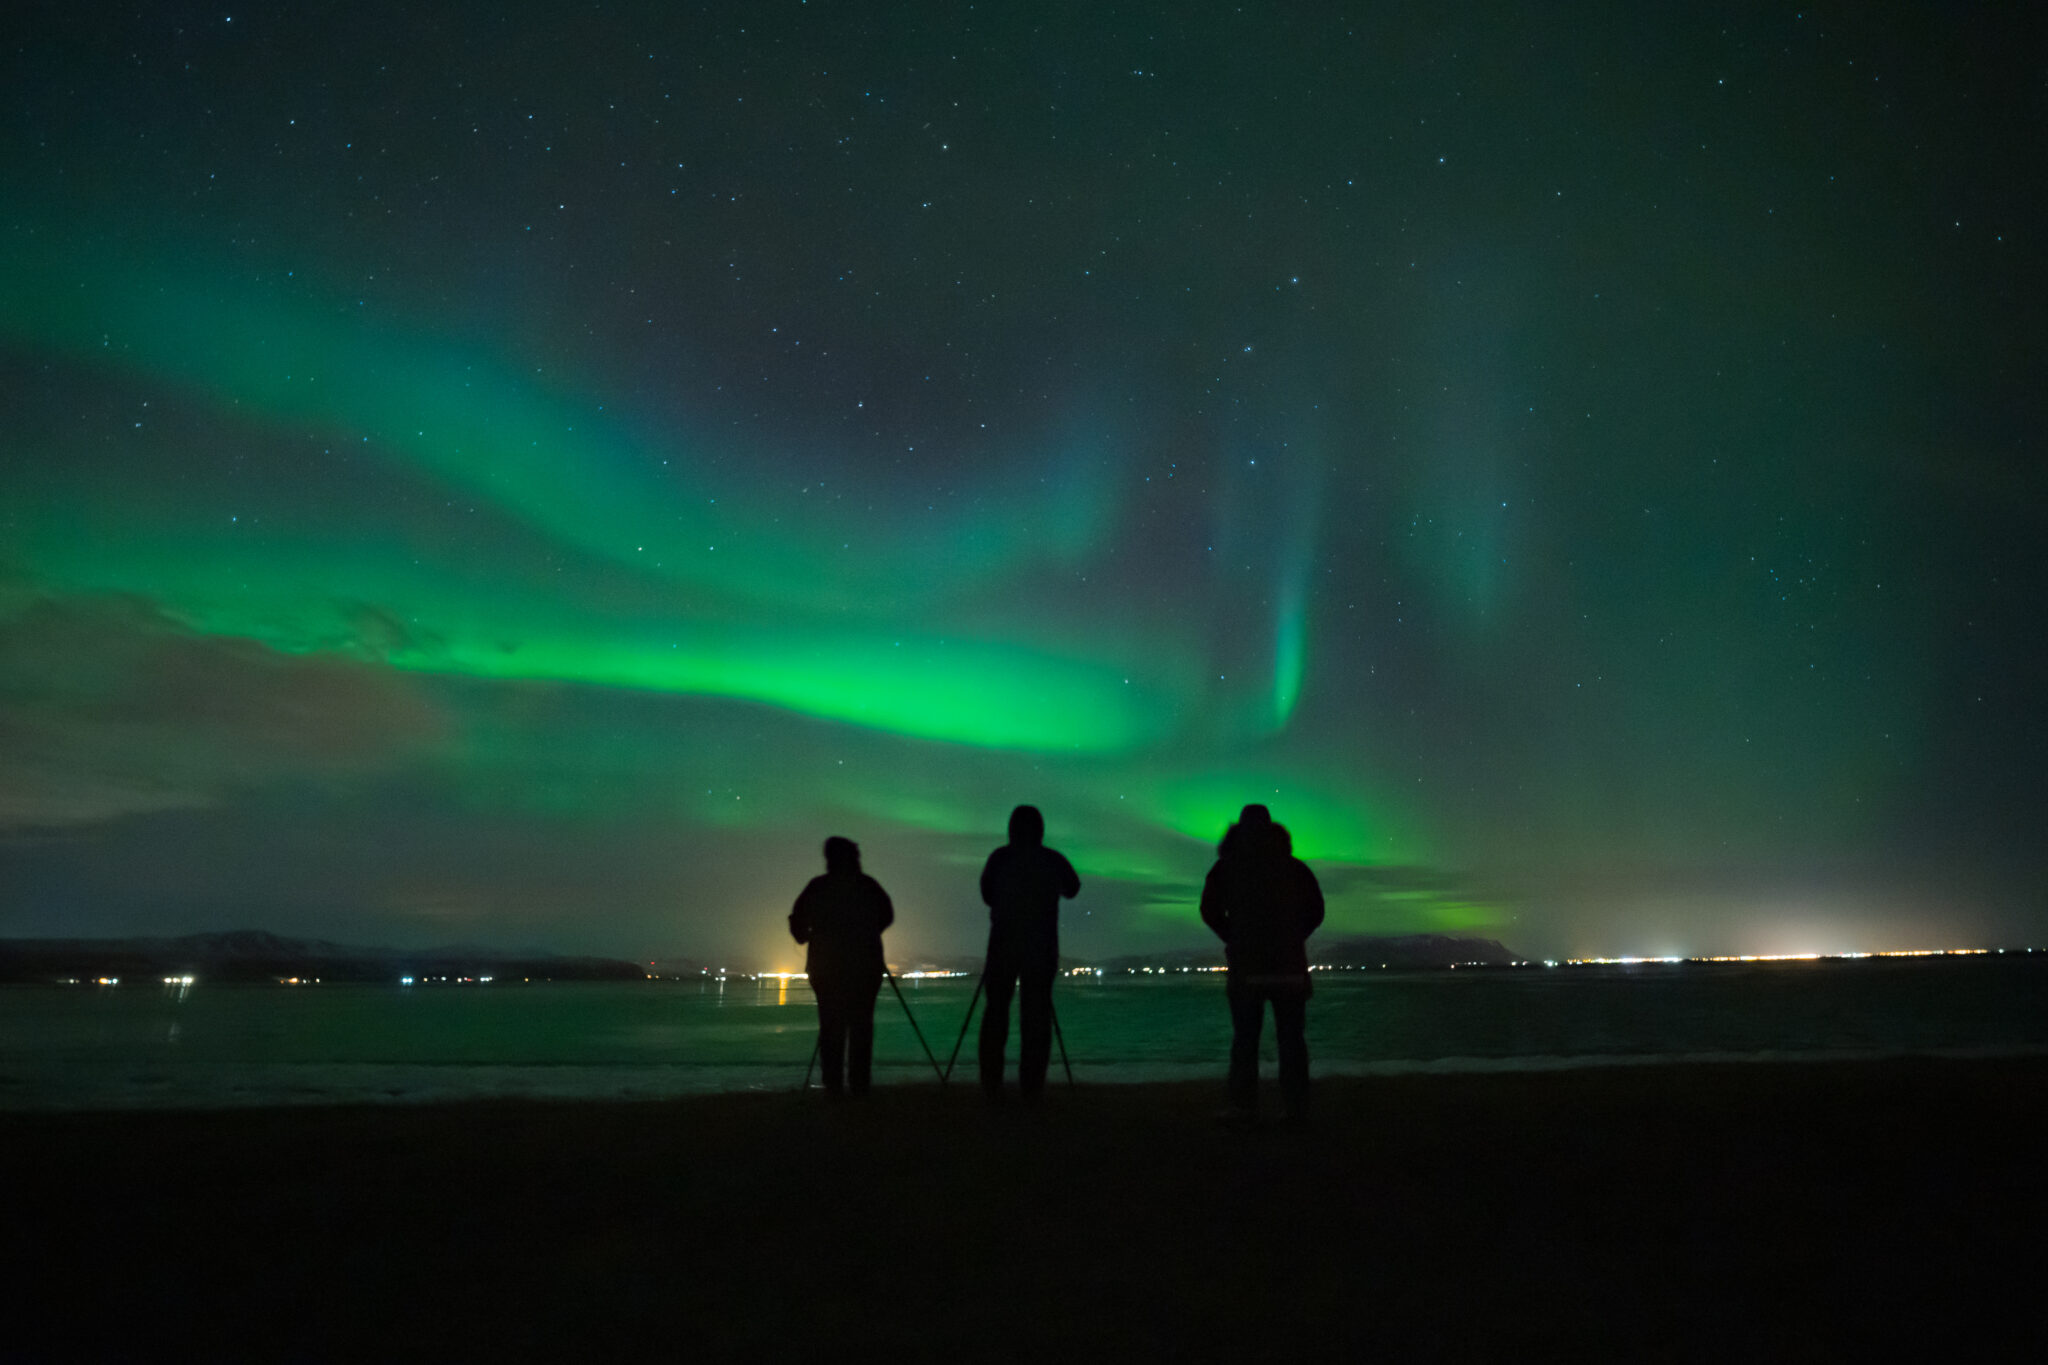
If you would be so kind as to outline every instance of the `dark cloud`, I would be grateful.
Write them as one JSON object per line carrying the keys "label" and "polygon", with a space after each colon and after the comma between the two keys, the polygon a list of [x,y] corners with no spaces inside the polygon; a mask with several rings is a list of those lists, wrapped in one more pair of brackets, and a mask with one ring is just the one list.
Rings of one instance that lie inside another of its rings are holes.
{"label": "dark cloud", "polygon": [[443,726],[438,710],[404,676],[338,656],[289,656],[250,641],[197,634],[137,597],[30,597],[17,591],[13,611],[0,621],[0,830],[90,825],[127,815],[215,805],[229,793],[291,778],[369,773],[430,741]]}

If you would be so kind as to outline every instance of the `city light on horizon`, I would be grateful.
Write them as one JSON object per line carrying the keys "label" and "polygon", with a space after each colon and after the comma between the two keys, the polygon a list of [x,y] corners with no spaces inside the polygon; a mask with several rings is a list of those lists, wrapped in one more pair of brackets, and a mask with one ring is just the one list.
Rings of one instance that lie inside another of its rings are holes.
{"label": "city light on horizon", "polygon": [[[1592,956],[1491,961],[1472,959],[1433,962],[1336,960],[1317,956],[1310,940],[1310,973],[1478,969],[1503,970],[1555,967],[1773,964],[1938,958],[1978,958],[2011,954],[2030,955],[2044,950],[2030,946],[1916,948],[1802,953]],[[1098,979],[1107,975],[1159,977],[1219,974],[1228,970],[1222,963],[1142,962],[1111,967],[1086,961],[1062,967],[1061,977]],[[808,973],[796,969],[752,970],[730,966],[716,969],[706,968],[685,976],[644,973],[640,979],[652,982],[754,982],[786,991],[791,983],[808,983]],[[962,980],[980,975],[978,969],[969,967],[889,968],[896,980],[914,982]],[[458,986],[491,984],[499,979],[492,973],[462,974],[425,975],[407,974],[396,977],[398,986],[439,983]],[[120,976],[108,975],[51,978],[56,984],[121,985]],[[179,988],[181,996],[201,982],[196,974],[162,976],[161,985]],[[301,974],[271,978],[280,986],[327,984],[318,976]],[[535,978],[521,975],[517,984],[531,984]],[[358,980],[347,984],[373,984]]]}

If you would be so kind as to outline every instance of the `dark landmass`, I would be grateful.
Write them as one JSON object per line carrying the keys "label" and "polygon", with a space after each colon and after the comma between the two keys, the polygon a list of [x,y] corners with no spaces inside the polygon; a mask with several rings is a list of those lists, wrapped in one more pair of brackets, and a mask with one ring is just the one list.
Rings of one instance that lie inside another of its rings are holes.
{"label": "dark landmass", "polygon": [[296,977],[331,982],[391,982],[400,976],[556,980],[624,980],[644,978],[645,971],[635,963],[610,959],[522,953],[459,945],[414,951],[285,938],[255,929],[167,938],[83,939],[0,939],[0,984],[44,983],[105,977],[142,979],[191,975],[210,983],[263,983]]}
{"label": "dark landmass", "polygon": [[1496,940],[1471,937],[1430,934],[1394,936],[1357,936],[1324,941],[1312,939],[1309,945],[1311,962],[1321,965],[1416,969],[1461,966],[1512,966],[1524,961]]}
{"label": "dark landmass", "polygon": [[[1464,936],[1419,934],[1395,936],[1354,936],[1327,941],[1312,937],[1308,945],[1311,962],[1324,966],[1383,967],[1414,970],[1469,966],[1511,966],[1523,961],[1496,940]],[[1096,969],[1107,972],[1221,968],[1225,962],[1220,942],[1193,948],[1124,956],[1100,960],[1061,956],[1058,963],[1061,972]],[[976,975],[985,966],[982,954],[924,956],[890,962],[892,971],[945,971]],[[659,959],[640,965],[643,973],[661,979],[690,979],[708,971],[695,959]],[[731,964],[726,968],[731,974],[748,975],[756,968]]]}
{"label": "dark landmass", "polygon": [[2040,1359],[2048,1341],[2036,1252],[2048,1198],[2038,1136],[2048,1124],[2048,1058],[1643,1067],[1322,1081],[1310,1127],[1226,1131],[1213,1121],[1222,1085],[1054,1088],[1039,1107],[988,1112],[971,1087],[893,1086],[841,1108],[789,1091],[631,1104],[483,1103],[422,1107],[0,1116],[0,1168],[17,1173],[0,1226],[0,1279],[11,1291],[2,1357],[30,1359],[735,1359],[1520,1360]]}
{"label": "dark landmass", "polygon": [[[959,973],[971,976],[978,975],[985,965],[985,956],[981,951],[968,954],[921,954],[899,958],[891,956],[888,962],[889,970],[899,975],[910,971]],[[1100,965],[1090,960],[1063,955],[1057,959],[1057,969],[1062,973],[1094,967]]]}
{"label": "dark landmass", "polygon": [[1207,947],[1164,952],[1119,956],[1091,964],[1107,972],[1127,972],[1147,969],[1172,971],[1183,968],[1204,970],[1225,965],[1221,943]]}
{"label": "dark landmass", "polygon": [[[1459,936],[1420,934],[1397,936],[1355,936],[1330,940],[1312,937],[1307,945],[1310,962],[1319,966],[1382,967],[1404,969],[1421,969],[1476,965],[1513,965],[1521,960],[1495,940]],[[1224,966],[1224,955],[1220,943],[1210,947],[1119,957],[1094,964],[1107,971],[1206,969]]]}

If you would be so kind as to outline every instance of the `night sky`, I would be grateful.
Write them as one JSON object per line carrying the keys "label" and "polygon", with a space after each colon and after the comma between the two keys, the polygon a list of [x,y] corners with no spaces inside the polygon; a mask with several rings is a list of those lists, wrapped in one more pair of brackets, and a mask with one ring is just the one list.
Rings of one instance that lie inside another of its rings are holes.
{"label": "night sky", "polygon": [[1200,945],[1193,900],[1225,824],[1244,801],[1267,801],[1331,893],[1330,933],[1475,932],[1532,955],[1825,951],[2048,941],[2045,725],[2044,27],[2035,6],[883,5],[768,0],[737,5],[32,5],[5,22],[0,260],[0,935],[179,933],[247,925],[360,942],[490,944],[795,965],[781,921],[829,833],[853,837],[899,906],[893,956],[973,949],[983,929],[974,876],[1015,802],[1034,801],[1085,880],[1064,943],[1078,957]]}

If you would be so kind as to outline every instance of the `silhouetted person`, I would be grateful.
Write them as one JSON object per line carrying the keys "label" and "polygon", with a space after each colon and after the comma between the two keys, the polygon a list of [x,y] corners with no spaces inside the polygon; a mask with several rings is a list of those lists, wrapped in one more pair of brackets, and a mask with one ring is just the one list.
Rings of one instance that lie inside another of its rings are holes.
{"label": "silhouetted person", "polygon": [[1273,1009],[1283,1101],[1290,1119],[1304,1118],[1308,1095],[1308,1056],[1305,1038],[1305,1010],[1312,990],[1304,941],[1324,921],[1325,901],[1312,870],[1292,855],[1291,838],[1262,804],[1246,805],[1219,845],[1219,857],[1206,878],[1200,905],[1202,919],[1224,942],[1228,966],[1227,993],[1234,1027],[1228,1086],[1233,1115],[1246,1120],[1256,1115],[1259,1039],[1268,1002]]}
{"label": "silhouetted person", "polygon": [[1066,857],[1044,845],[1044,819],[1036,807],[1019,804],[1009,817],[1009,843],[991,852],[980,878],[981,896],[990,909],[991,932],[982,982],[987,999],[979,1036],[980,1076],[985,1093],[993,1100],[1000,1099],[1012,993],[1021,985],[1018,1084],[1021,1095],[1032,1099],[1042,1092],[1049,1060],[1052,1034],[1051,988],[1058,961],[1058,915],[1060,899],[1076,897],[1080,888],[1078,876]]}
{"label": "silhouetted person", "polygon": [[829,1096],[842,1094],[842,1066],[852,1094],[865,1095],[870,1083],[875,1003],[884,970],[882,933],[893,921],[893,905],[881,885],[861,871],[859,847],[850,839],[834,836],[824,842],[826,874],[812,879],[798,897],[788,921],[795,941],[808,945],[806,968],[819,1013],[819,1044],[823,1082]]}

